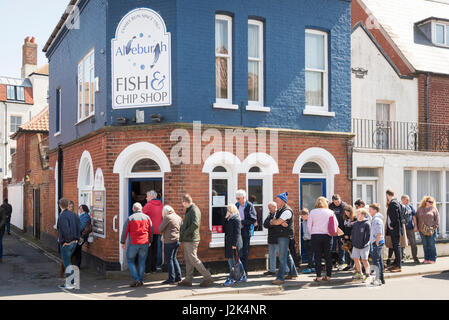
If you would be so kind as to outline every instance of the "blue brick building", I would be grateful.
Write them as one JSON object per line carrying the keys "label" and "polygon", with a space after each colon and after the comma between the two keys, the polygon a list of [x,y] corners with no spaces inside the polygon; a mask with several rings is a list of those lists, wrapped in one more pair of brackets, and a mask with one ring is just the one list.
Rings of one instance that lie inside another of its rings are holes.
{"label": "blue brick building", "polygon": [[[341,193],[347,201],[351,200],[351,186],[347,175],[351,140],[350,79],[350,0],[286,0],[281,3],[271,0],[192,0],[188,1],[164,0],[73,0],[44,48],[50,64],[50,161],[54,174],[50,207],[55,209],[49,215],[47,225],[53,226],[57,217],[56,199],[64,196],[92,207],[95,224],[94,240],[84,253],[101,270],[126,268],[126,262],[117,241],[132,202],[143,200],[146,189],[155,189],[163,201],[181,212],[180,194],[189,192],[202,211],[202,239],[198,254],[206,263],[223,260],[223,235],[220,228],[225,204],[235,201],[234,192],[244,188],[256,206],[258,219],[252,239],[251,260],[264,259],[268,232],[261,226],[269,203],[277,193],[288,191],[290,204],[297,209],[311,205],[316,196]],[[55,231],[48,227],[48,241],[55,236]],[[299,244],[299,221],[296,221],[296,235]],[[234,135],[229,140],[225,134],[231,131]]]}

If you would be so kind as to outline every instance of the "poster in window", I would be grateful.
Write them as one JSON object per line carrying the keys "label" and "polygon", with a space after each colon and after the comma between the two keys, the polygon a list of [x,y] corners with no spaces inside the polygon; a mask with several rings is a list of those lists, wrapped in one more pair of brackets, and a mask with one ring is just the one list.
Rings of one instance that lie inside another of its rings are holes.
{"label": "poster in window", "polygon": [[93,203],[92,218],[92,222],[93,232],[96,236],[105,237],[105,200],[105,191],[93,191]]}

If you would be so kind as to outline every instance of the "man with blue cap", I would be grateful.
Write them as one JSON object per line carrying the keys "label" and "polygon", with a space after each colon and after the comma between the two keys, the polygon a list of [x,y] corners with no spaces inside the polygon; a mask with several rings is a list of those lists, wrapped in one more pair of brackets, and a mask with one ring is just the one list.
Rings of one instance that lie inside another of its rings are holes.
{"label": "man with blue cap", "polygon": [[[293,260],[289,252],[289,245],[290,239],[294,237],[293,218],[293,211],[287,204],[288,197],[288,192],[285,192],[276,196],[275,201],[277,205],[278,209],[273,220],[269,223],[274,226],[274,231],[278,242],[279,250],[279,256],[280,264],[277,276],[275,280],[271,283],[277,285],[283,284],[285,279],[297,279],[297,271]],[[287,265],[287,263],[290,270],[288,277],[284,276]]]}

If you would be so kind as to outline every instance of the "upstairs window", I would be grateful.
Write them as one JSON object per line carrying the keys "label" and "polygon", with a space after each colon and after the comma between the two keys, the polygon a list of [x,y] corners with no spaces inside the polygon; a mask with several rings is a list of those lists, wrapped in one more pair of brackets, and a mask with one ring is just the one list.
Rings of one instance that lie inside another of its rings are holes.
{"label": "upstairs window", "polygon": [[55,129],[56,133],[60,132],[61,122],[61,88],[58,88],[56,91],[56,107],[55,122],[56,124]]}
{"label": "upstairs window", "polygon": [[10,131],[11,133],[15,133],[19,127],[21,124],[22,126],[22,117],[20,116],[11,116],[10,119]]}
{"label": "upstairs window", "polygon": [[248,25],[248,104],[255,106],[263,106],[264,104],[263,98],[264,92],[264,88],[263,55],[264,51],[263,36],[263,23],[256,20],[249,20]]}
{"label": "upstairs window", "polygon": [[434,43],[438,45],[449,46],[449,24],[441,23],[435,23],[434,26]]}
{"label": "upstairs window", "polygon": [[7,100],[24,101],[25,101],[24,91],[24,87],[22,86],[15,86],[7,85]]}
{"label": "upstairs window", "polygon": [[305,37],[305,85],[306,90],[305,94],[306,104],[306,109],[312,109],[318,111],[328,111],[328,64],[327,33],[317,30],[307,29]]}
{"label": "upstairs window", "polygon": [[224,15],[217,15],[215,23],[215,44],[216,66],[216,105],[227,106],[232,105],[232,18]]}
{"label": "upstairs window", "polygon": [[79,62],[78,67],[78,122],[79,122],[93,115],[95,111],[95,91],[94,58],[94,52],[93,50],[88,54]]}

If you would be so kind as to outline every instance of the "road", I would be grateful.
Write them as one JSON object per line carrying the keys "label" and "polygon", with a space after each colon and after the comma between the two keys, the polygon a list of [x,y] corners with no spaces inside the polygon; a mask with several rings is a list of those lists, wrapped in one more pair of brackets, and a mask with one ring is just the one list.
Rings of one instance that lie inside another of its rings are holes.
{"label": "road", "polygon": [[[15,235],[5,235],[4,240],[4,254],[3,263],[0,263],[0,299],[35,300],[103,300],[144,299],[153,300],[157,299],[172,300],[202,299],[239,300],[303,300],[316,299],[320,300],[335,299],[414,299],[422,300],[431,299],[449,299],[449,273],[389,279],[385,286],[373,288],[362,284],[349,283],[336,285],[307,286],[307,289],[290,288],[274,293],[260,293],[218,294],[212,294],[196,296],[191,294],[195,292],[199,293],[204,292],[195,286],[194,290],[163,285],[158,282],[146,283],[144,287],[138,288],[129,288],[129,280],[117,279],[113,280],[81,269],[81,290],[67,291],[59,289],[58,285],[63,283],[63,279],[59,278],[59,263],[55,257],[42,251],[32,243],[19,238]],[[217,284],[216,292],[221,290]],[[221,278],[216,282],[223,282]]]}

